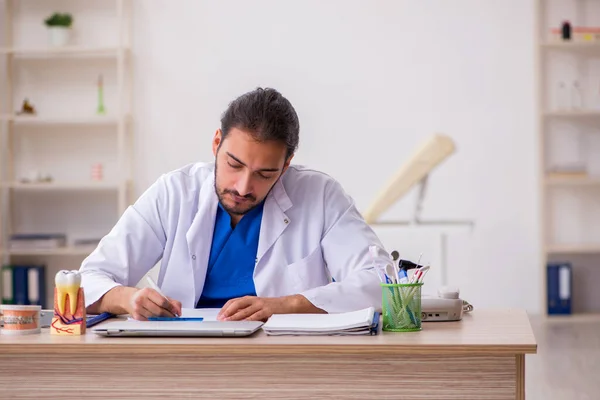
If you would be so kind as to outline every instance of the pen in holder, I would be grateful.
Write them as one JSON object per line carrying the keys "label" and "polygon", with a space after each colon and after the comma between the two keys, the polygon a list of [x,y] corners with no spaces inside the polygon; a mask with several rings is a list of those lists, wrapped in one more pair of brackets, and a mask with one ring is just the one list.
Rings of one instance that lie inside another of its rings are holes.
{"label": "pen in holder", "polygon": [[382,284],[382,308],[383,324],[382,331],[404,332],[419,331],[422,329],[421,322],[421,288],[424,283],[400,284]]}

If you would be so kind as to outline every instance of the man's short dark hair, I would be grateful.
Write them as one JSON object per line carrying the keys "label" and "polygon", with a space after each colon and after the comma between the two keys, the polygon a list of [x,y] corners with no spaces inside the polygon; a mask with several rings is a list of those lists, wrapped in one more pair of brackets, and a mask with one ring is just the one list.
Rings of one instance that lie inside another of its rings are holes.
{"label": "man's short dark hair", "polygon": [[276,90],[271,88],[259,88],[242,95],[231,102],[221,118],[221,128],[223,141],[233,127],[250,133],[254,139],[261,142],[272,141],[278,141],[284,143],[287,148],[286,160],[296,151],[299,141],[299,121],[295,110],[289,101]]}

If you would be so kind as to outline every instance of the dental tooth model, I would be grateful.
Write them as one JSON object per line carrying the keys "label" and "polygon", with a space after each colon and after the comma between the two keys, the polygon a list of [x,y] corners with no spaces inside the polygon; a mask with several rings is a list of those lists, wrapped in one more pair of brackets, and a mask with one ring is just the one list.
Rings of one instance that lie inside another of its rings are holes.
{"label": "dental tooth model", "polygon": [[85,334],[86,322],[86,314],[83,289],[81,287],[81,274],[76,270],[60,270],[55,277],[54,302],[54,315],[51,326],[51,334],[64,335],[78,335]]}

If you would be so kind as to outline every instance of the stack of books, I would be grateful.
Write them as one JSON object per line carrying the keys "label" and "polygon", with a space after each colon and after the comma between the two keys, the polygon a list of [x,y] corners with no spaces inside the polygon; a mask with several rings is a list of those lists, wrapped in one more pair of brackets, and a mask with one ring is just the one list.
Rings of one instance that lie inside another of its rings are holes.
{"label": "stack of books", "polygon": [[25,250],[54,249],[66,246],[66,234],[14,234],[10,236],[9,246],[10,250]]}

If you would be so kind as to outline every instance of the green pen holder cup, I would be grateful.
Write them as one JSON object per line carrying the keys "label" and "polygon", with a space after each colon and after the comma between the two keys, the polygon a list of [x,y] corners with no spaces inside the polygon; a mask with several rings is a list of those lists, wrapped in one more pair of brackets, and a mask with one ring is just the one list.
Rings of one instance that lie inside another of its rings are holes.
{"label": "green pen holder cup", "polygon": [[382,290],[382,314],[383,320],[382,331],[405,332],[419,331],[422,329],[421,308],[421,289],[424,283],[414,283],[412,284],[381,284]]}

